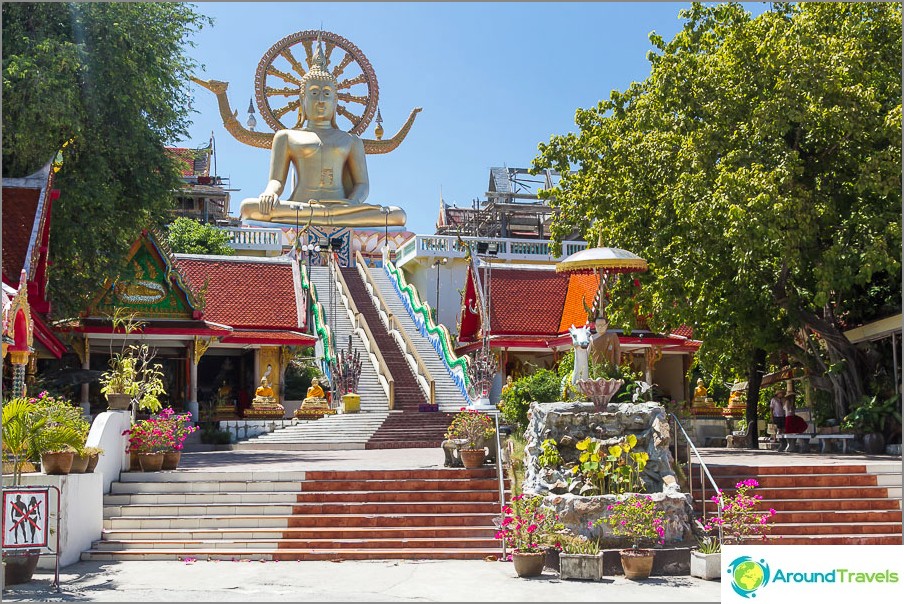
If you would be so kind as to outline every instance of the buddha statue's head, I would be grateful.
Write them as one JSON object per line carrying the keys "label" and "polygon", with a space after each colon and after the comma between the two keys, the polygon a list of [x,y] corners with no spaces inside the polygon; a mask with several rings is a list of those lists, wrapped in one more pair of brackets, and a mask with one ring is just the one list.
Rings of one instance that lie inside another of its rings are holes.
{"label": "buddha statue's head", "polygon": [[319,386],[319,379],[315,377],[313,378],[312,379],[312,386]]}
{"label": "buddha statue's head", "polygon": [[310,69],[301,79],[300,91],[301,101],[301,113],[299,123],[303,124],[307,120],[321,121],[330,120],[332,127],[337,128],[336,115],[338,100],[338,82],[336,78],[327,68],[327,62],[321,42],[318,38],[317,48],[313,56]]}

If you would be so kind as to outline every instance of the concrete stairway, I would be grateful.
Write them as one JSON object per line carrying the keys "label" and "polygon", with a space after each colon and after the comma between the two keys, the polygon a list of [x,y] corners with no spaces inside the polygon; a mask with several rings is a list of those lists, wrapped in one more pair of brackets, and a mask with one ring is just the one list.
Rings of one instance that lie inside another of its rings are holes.
{"label": "concrete stairway", "polygon": [[461,407],[470,404],[451,377],[444,362],[428,339],[420,333],[399,295],[393,286],[390,278],[383,269],[371,268],[370,272],[392,314],[396,316],[420,355],[435,381],[436,402],[440,405],[440,409],[444,411],[458,411]]}
{"label": "concrete stairway", "polygon": [[336,316],[331,325],[337,345],[345,349],[351,334],[353,348],[359,352],[362,362],[362,368],[358,391],[361,396],[361,412],[354,414],[326,416],[320,419],[300,421],[292,426],[255,437],[235,444],[233,448],[237,450],[252,450],[271,449],[294,450],[362,449],[390,414],[386,394],[378,379],[376,370],[358,335],[354,334],[352,324],[337,295],[327,267],[310,267],[310,278],[324,312],[324,319],[329,325],[331,309],[329,302],[330,287],[334,289]]}
{"label": "concrete stairway", "polygon": [[[720,465],[707,465],[719,487],[728,494],[734,493],[737,482],[753,477],[760,483],[753,492],[762,496],[760,510],[775,508],[776,512],[767,543],[788,545],[837,544],[873,545],[902,543],[902,479],[899,466],[859,464],[846,465],[766,466],[759,467]],[[715,504],[708,499],[714,492],[707,486],[707,501],[702,501],[699,485],[695,485],[695,509],[700,514],[705,504],[708,515],[715,512]],[[695,464],[693,471],[699,473]]]}
{"label": "concrete stairway", "polygon": [[451,421],[451,415],[440,412],[419,412],[419,405],[430,401],[419,385],[411,368],[396,341],[385,328],[373,303],[363,280],[355,267],[341,269],[351,297],[370,327],[377,345],[380,349],[395,383],[394,410],[402,413],[392,413],[368,441],[366,449],[385,448],[439,447],[444,439],[444,435]]}
{"label": "concrete stairway", "polygon": [[474,470],[443,469],[280,472],[269,471],[209,472],[123,473],[104,500],[104,529],[102,539],[81,555],[83,560],[176,560],[185,558],[231,560],[477,559],[500,554],[502,544],[494,539],[494,519],[499,513],[498,485],[494,467]]}

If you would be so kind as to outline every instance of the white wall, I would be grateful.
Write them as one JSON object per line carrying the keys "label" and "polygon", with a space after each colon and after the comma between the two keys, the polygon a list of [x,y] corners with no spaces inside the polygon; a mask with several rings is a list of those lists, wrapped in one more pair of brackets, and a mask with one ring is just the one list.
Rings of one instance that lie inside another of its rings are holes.
{"label": "white wall", "polygon": [[[101,539],[103,524],[103,476],[96,473],[60,475],[50,475],[38,473],[29,473],[22,476],[22,486],[55,486],[61,490],[59,544],[61,553],[59,566],[63,567],[79,561],[82,552],[90,549],[93,542]],[[48,537],[50,550],[56,550],[56,517],[57,493],[54,489],[50,489],[48,508],[49,528],[55,532]],[[42,555],[39,562],[39,569],[54,569],[55,557],[51,555]],[[11,481],[12,476],[4,476],[4,484]]]}
{"label": "white wall", "polygon": [[685,400],[684,387],[684,374],[683,355],[673,355],[665,354],[655,366],[654,373],[654,382],[667,394],[675,401]]}
{"label": "white wall", "polygon": [[94,472],[103,476],[103,493],[109,493],[112,482],[119,480],[121,471],[129,468],[129,454],[125,452],[129,439],[121,433],[131,427],[131,416],[128,410],[120,411],[107,411],[100,414],[94,419],[86,442],[87,446],[103,448],[104,452],[100,457]]}

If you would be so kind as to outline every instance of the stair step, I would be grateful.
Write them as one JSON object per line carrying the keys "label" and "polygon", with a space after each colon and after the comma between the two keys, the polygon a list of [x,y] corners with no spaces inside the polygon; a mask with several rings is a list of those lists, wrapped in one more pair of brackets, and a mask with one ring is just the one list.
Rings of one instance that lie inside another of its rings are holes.
{"label": "stair step", "polygon": [[[379,548],[358,550],[348,549],[326,549],[322,550],[300,549],[286,549],[260,550],[237,549],[233,550],[202,549],[190,551],[190,556],[198,559],[221,560],[264,560],[287,561],[334,560],[376,560],[399,559],[415,560],[428,559],[469,559],[476,560],[501,556],[501,547],[489,548],[456,549],[442,550],[425,548],[417,549]],[[144,549],[109,551],[99,551],[92,549],[82,554],[82,560],[96,561],[115,560],[181,560],[189,555],[188,550]]]}
{"label": "stair step", "polygon": [[186,550],[209,549],[308,549],[318,550],[353,549],[439,549],[443,550],[452,549],[495,548],[500,542],[490,535],[481,537],[406,537],[353,539],[232,539],[186,540],[157,540],[145,539],[123,540],[105,540],[97,543],[94,549],[99,551],[147,549],[181,549]]}
{"label": "stair step", "polygon": [[498,510],[498,504],[490,502],[390,502],[294,503],[290,504],[278,503],[255,503],[248,503],[128,504],[104,506],[104,517],[167,516],[191,517],[222,516],[246,516],[255,511],[264,515],[308,515],[321,514],[330,515],[347,514],[352,515],[375,514],[449,514],[492,513]]}

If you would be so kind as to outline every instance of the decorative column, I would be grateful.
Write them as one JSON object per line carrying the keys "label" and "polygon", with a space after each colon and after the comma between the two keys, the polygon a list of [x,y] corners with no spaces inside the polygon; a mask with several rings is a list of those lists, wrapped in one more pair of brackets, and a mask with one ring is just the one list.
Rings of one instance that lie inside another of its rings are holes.
{"label": "decorative column", "polygon": [[[81,362],[81,366],[83,370],[90,370],[90,342],[86,336],[80,341],[76,339],[73,343],[73,347]],[[80,385],[80,406],[85,416],[90,416],[90,402],[89,398],[90,384],[86,382]]]}
{"label": "decorative column", "polygon": [[26,367],[28,363],[29,355],[29,351],[16,351],[10,350],[9,355],[12,366],[12,385],[11,389],[13,397],[26,397],[25,377]]}
{"label": "decorative column", "polygon": [[187,410],[191,415],[193,422],[197,423],[200,421],[199,412],[199,404],[197,399],[198,385],[198,365],[201,358],[206,352],[215,338],[202,339],[196,336],[193,339],[191,349],[191,360],[189,376],[189,400],[187,403]]}
{"label": "decorative column", "polygon": [[653,384],[653,372],[656,364],[663,356],[662,347],[656,346],[652,346],[644,350],[645,366],[646,364],[645,373],[645,381],[652,386]]}

